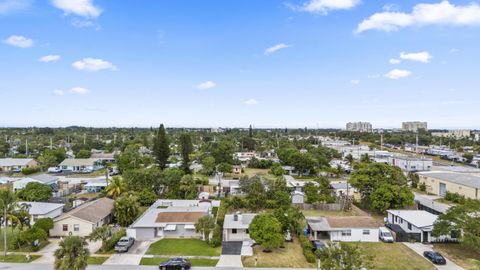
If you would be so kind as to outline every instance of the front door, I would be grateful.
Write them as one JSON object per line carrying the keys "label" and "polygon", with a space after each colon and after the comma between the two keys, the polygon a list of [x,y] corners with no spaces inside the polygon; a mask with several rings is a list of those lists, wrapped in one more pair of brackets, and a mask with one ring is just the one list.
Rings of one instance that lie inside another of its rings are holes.
{"label": "front door", "polygon": [[429,236],[428,232],[423,232],[423,235],[422,242],[426,243],[429,242]]}
{"label": "front door", "polygon": [[444,183],[440,183],[439,186],[439,195],[443,197],[446,195],[446,184]]}

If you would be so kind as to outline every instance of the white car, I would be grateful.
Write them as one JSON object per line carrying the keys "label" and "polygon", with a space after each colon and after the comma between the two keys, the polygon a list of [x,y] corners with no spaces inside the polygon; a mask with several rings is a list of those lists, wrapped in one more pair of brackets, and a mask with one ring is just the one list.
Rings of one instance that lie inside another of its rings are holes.
{"label": "white car", "polygon": [[379,230],[379,237],[382,242],[389,243],[393,243],[394,241],[394,239],[390,231],[385,227],[380,227]]}
{"label": "white car", "polygon": [[63,170],[59,167],[50,167],[49,169],[48,167],[48,172],[51,173],[61,173],[62,171]]}

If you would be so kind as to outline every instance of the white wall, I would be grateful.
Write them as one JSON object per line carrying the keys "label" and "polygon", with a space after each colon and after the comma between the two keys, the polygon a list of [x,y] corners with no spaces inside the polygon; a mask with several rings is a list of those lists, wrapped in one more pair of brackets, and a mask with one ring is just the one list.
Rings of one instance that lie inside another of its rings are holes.
{"label": "white wall", "polygon": [[[92,231],[96,228],[95,224],[71,217],[67,217],[67,218],[54,222],[54,228],[50,230],[50,236],[69,236],[70,234],[74,236],[82,236],[82,237],[90,235]],[[63,226],[64,224],[68,225],[68,229],[67,231],[63,231]],[[74,230],[75,225],[79,225],[79,230],[77,231]]]}
{"label": "white wall", "polygon": [[44,215],[31,215],[31,225],[32,225],[36,222],[34,221],[43,218],[49,218],[53,219],[59,216],[63,213],[63,207],[61,207],[59,208],[54,210]]}
{"label": "white wall", "polygon": [[[378,242],[379,240],[379,228],[370,228],[360,229],[356,228],[354,229],[350,229],[351,233],[351,235],[350,236],[346,236],[342,235],[342,231],[331,231],[330,234],[330,240],[332,241],[349,242]],[[369,232],[369,234],[367,235],[363,234],[364,230]]]}
{"label": "white wall", "polygon": [[237,233],[236,234],[232,233],[232,229],[224,229],[223,232],[223,240],[226,241],[250,241],[251,239],[249,235],[246,231],[248,230],[246,229],[237,229]]}

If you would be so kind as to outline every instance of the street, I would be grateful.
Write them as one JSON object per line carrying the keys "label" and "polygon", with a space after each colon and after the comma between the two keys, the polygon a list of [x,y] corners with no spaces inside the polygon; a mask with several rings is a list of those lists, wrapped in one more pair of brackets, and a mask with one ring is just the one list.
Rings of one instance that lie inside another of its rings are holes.
{"label": "street", "polygon": [[[158,266],[143,266],[121,265],[91,265],[93,266],[88,266],[87,270],[158,270]],[[17,270],[53,270],[53,265],[39,264],[14,264],[0,263],[0,270],[14,269]],[[217,267],[193,267],[192,270],[204,270],[208,269],[225,270],[239,270],[244,268]],[[247,268],[253,270],[285,270],[289,268]],[[297,270],[308,270],[306,269],[294,268]]]}

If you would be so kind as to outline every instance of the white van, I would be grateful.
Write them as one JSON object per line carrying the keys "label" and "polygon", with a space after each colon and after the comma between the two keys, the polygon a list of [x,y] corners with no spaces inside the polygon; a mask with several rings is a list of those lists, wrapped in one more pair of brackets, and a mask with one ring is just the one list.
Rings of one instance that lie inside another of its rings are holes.
{"label": "white van", "polygon": [[393,243],[394,241],[394,239],[390,231],[385,227],[380,227],[379,230],[379,237],[382,242],[389,243]]}

